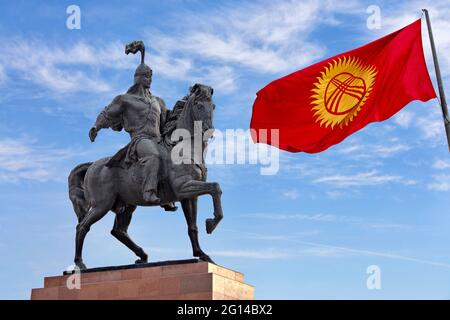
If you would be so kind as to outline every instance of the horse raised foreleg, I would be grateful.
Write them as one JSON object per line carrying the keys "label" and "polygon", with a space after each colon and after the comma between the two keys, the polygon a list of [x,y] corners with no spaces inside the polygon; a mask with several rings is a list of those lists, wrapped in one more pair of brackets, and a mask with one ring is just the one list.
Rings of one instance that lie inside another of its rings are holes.
{"label": "horse raised foreleg", "polygon": [[148,262],[148,256],[143,249],[134,242],[128,235],[127,230],[132,218],[132,215],[136,208],[136,206],[126,205],[121,212],[117,212],[113,228],[111,231],[112,235],[126,246],[137,255],[140,259],[136,260],[136,263],[144,263]]}
{"label": "horse raised foreleg", "polygon": [[222,191],[219,184],[217,183],[216,182],[215,188],[215,192],[212,194],[214,211],[214,218],[210,218],[205,220],[206,226],[206,230],[208,234],[211,234],[217,226],[222,219],[223,217],[223,213],[222,209],[221,200]]}
{"label": "horse raised foreleg", "polygon": [[193,251],[193,256],[198,257],[202,260],[209,262],[214,263],[212,259],[205,253],[201,249],[198,239],[197,216],[197,198],[193,198],[191,199],[187,199],[181,200],[182,207],[186,220],[188,228],[188,233],[191,243]]}
{"label": "horse raised foreleg", "polygon": [[181,184],[179,188],[175,188],[177,196],[180,200],[188,198],[192,198],[197,197],[201,195],[210,194],[213,200],[214,214],[214,219],[206,219],[206,230],[208,234],[211,234],[223,217],[223,213],[221,203],[221,196],[222,192],[219,184],[215,182],[207,182],[195,180],[189,180],[182,184]]}

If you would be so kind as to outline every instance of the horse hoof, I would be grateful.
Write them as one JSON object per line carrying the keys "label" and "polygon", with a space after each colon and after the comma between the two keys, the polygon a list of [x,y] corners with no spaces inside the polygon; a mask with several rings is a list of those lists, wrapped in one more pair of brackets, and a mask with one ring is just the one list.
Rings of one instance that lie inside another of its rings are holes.
{"label": "horse hoof", "polygon": [[173,212],[177,211],[178,207],[173,203],[168,203],[170,204],[166,204],[162,206],[166,212]]}
{"label": "horse hoof", "polygon": [[211,234],[214,230],[217,225],[214,219],[209,218],[208,220],[207,218],[205,222],[206,226],[206,230],[208,234]]}
{"label": "horse hoof", "polygon": [[215,264],[215,263],[208,255],[204,254],[203,256],[202,254],[199,258],[199,260],[200,260],[211,263]]}
{"label": "horse hoof", "polygon": [[135,264],[139,264],[148,263],[148,261],[146,260],[141,259],[137,259],[135,262]]}
{"label": "horse hoof", "polygon": [[79,262],[75,262],[76,268],[77,266],[80,270],[84,270],[87,269],[86,265],[82,262],[84,261],[77,261]]}

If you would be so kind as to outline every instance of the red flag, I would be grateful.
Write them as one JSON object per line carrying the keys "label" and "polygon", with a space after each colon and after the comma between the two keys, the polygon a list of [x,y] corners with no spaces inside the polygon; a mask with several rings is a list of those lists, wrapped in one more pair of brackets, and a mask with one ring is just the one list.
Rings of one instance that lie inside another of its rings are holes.
{"label": "red flag", "polygon": [[[421,35],[421,20],[419,19],[406,27],[359,48],[343,53],[271,82],[257,93],[257,97],[254,103],[250,128],[256,130],[251,133],[254,141],[268,143],[287,151],[315,153],[320,152],[340,142],[353,133],[370,123],[387,119],[396,113],[413,100],[427,101],[436,97],[426,66],[423,51]],[[279,143],[266,134],[271,129],[279,129]]]}

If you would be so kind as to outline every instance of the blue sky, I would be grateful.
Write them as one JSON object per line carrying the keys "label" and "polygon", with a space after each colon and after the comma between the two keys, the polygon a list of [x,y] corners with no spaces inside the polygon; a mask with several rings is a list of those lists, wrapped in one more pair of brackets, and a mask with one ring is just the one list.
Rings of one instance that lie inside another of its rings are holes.
{"label": "blue sky", "polygon": [[[103,130],[93,145],[86,136],[97,114],[116,95],[124,92],[130,85],[139,57],[123,55],[124,44],[135,39],[144,39],[147,49],[147,61],[154,71],[152,92],[163,98],[170,108],[196,82],[208,83],[215,88],[215,127],[248,129],[255,92],[271,81],[322,59],[364,44],[408,24],[421,16],[420,8],[426,7],[430,10],[446,91],[450,95],[450,39],[448,35],[450,7],[447,1],[348,1],[226,1],[131,1],[85,2],[47,1],[43,4],[23,0],[0,4],[0,130],[0,295],[2,299],[28,299],[32,288],[42,286],[43,275],[57,275],[72,264],[76,219],[67,195],[67,174],[76,164],[111,155],[128,140],[127,134]],[[276,175],[262,176],[258,165],[209,165],[209,180],[221,182],[225,218],[213,235],[206,235],[203,221],[213,213],[210,198],[200,199],[199,222],[201,245],[219,264],[244,272],[247,282],[254,285],[256,299],[347,299],[450,298],[450,201],[450,161],[439,104],[434,100],[426,103],[413,102],[388,121],[372,124],[329,150],[315,155],[280,152],[280,170]],[[152,261],[190,258],[191,250],[182,213],[168,214],[157,208],[138,208],[129,230],[136,242],[146,248]],[[92,227],[85,244],[85,262],[91,267],[133,263],[135,256],[109,234],[114,217],[110,214]],[[76,3],[81,9],[81,30],[66,29],[66,7]],[[381,290],[368,290],[366,268],[376,264],[381,270]],[[381,8],[381,29],[367,29],[367,6],[374,4]],[[435,79],[428,41],[424,36],[425,53],[431,77]]]}

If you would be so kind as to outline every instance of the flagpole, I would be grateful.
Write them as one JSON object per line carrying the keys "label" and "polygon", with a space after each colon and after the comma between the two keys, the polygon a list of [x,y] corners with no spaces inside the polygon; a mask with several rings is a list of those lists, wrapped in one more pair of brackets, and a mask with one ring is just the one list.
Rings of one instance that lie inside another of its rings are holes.
{"label": "flagpole", "polygon": [[435,72],[437,80],[440,99],[446,133],[448,146],[450,152],[450,120],[445,94],[439,65],[432,31],[431,24],[429,16],[427,9],[422,9],[425,15],[428,31],[435,69]]}

